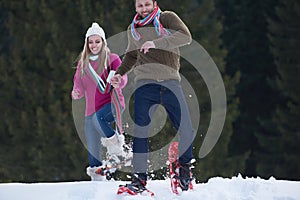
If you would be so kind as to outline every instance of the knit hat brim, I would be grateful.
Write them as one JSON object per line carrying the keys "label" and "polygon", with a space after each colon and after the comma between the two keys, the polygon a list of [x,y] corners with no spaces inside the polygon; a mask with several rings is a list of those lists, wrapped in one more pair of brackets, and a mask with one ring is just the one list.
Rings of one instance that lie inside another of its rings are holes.
{"label": "knit hat brim", "polygon": [[100,27],[98,23],[94,22],[93,21],[91,28],[90,26],[86,33],[85,38],[86,40],[89,36],[94,35],[98,35],[102,38],[105,43],[106,43],[106,39],[104,30]]}

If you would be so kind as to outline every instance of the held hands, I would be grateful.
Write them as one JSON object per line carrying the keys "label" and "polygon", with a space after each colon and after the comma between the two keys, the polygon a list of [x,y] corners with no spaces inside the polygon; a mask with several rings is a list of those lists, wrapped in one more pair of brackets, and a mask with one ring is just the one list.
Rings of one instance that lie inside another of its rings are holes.
{"label": "held hands", "polygon": [[[110,80],[110,82],[114,88],[119,88],[120,84],[122,80],[122,76],[119,74],[117,74],[113,76]],[[140,51],[144,53],[145,55],[151,48],[155,48],[155,45],[153,41],[146,41],[141,47]]]}
{"label": "held hands", "polygon": [[115,88],[119,88],[120,84],[122,80],[122,78],[120,74],[117,74],[113,76],[110,81],[111,81],[112,86]]}
{"label": "held hands", "polygon": [[155,48],[155,45],[153,41],[146,41],[141,47],[140,51],[144,53],[145,55],[148,51],[149,53],[149,51],[151,48]]}

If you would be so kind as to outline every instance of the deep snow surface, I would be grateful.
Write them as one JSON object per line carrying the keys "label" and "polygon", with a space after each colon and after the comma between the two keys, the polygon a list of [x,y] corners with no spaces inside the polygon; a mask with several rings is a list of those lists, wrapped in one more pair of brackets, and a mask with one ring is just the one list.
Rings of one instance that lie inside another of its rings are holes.
{"label": "deep snow surface", "polygon": [[43,183],[25,184],[27,183],[4,183],[0,184],[0,200],[129,200],[133,199],[138,200],[154,199],[165,200],[300,200],[300,181],[291,181],[277,180],[273,178],[266,180],[258,178],[247,178],[245,179],[240,176],[229,179],[219,177],[211,178],[207,183],[197,184],[194,185],[194,190],[181,193],[180,195],[176,195],[171,192],[169,187],[170,183],[169,180],[148,181],[147,187],[155,193],[155,197],[146,196],[144,195],[132,196],[124,194],[118,196],[116,193],[119,184],[124,184],[127,182],[116,181],[94,182],[85,181],[73,182]]}

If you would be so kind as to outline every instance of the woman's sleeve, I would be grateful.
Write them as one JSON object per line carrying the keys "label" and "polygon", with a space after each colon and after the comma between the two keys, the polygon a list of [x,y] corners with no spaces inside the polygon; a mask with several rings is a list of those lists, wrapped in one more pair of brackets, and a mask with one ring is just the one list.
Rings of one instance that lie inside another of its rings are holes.
{"label": "woman's sleeve", "polygon": [[73,80],[73,89],[71,93],[72,100],[73,99],[82,99],[80,98],[84,97],[85,90],[84,88],[80,74],[80,69],[79,64],[78,64]]}

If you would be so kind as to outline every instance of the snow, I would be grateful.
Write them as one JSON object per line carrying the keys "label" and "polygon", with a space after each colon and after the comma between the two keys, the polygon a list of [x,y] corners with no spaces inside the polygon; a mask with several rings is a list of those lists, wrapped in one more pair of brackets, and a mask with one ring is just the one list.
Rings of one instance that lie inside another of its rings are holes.
{"label": "snow", "polygon": [[155,193],[154,197],[143,195],[131,196],[127,194],[117,195],[116,192],[120,184],[124,184],[128,182],[116,181],[93,182],[89,181],[68,182],[48,183],[0,183],[0,200],[101,200],[146,200],[150,199],[165,200],[300,200],[300,181],[277,180],[273,177],[267,180],[259,178],[244,178],[240,175],[236,177],[228,178],[217,177],[212,178],[206,183],[194,184],[194,190],[190,191],[182,192],[178,195],[173,194],[170,189],[170,184],[169,180],[156,180],[148,181],[147,188]]}

